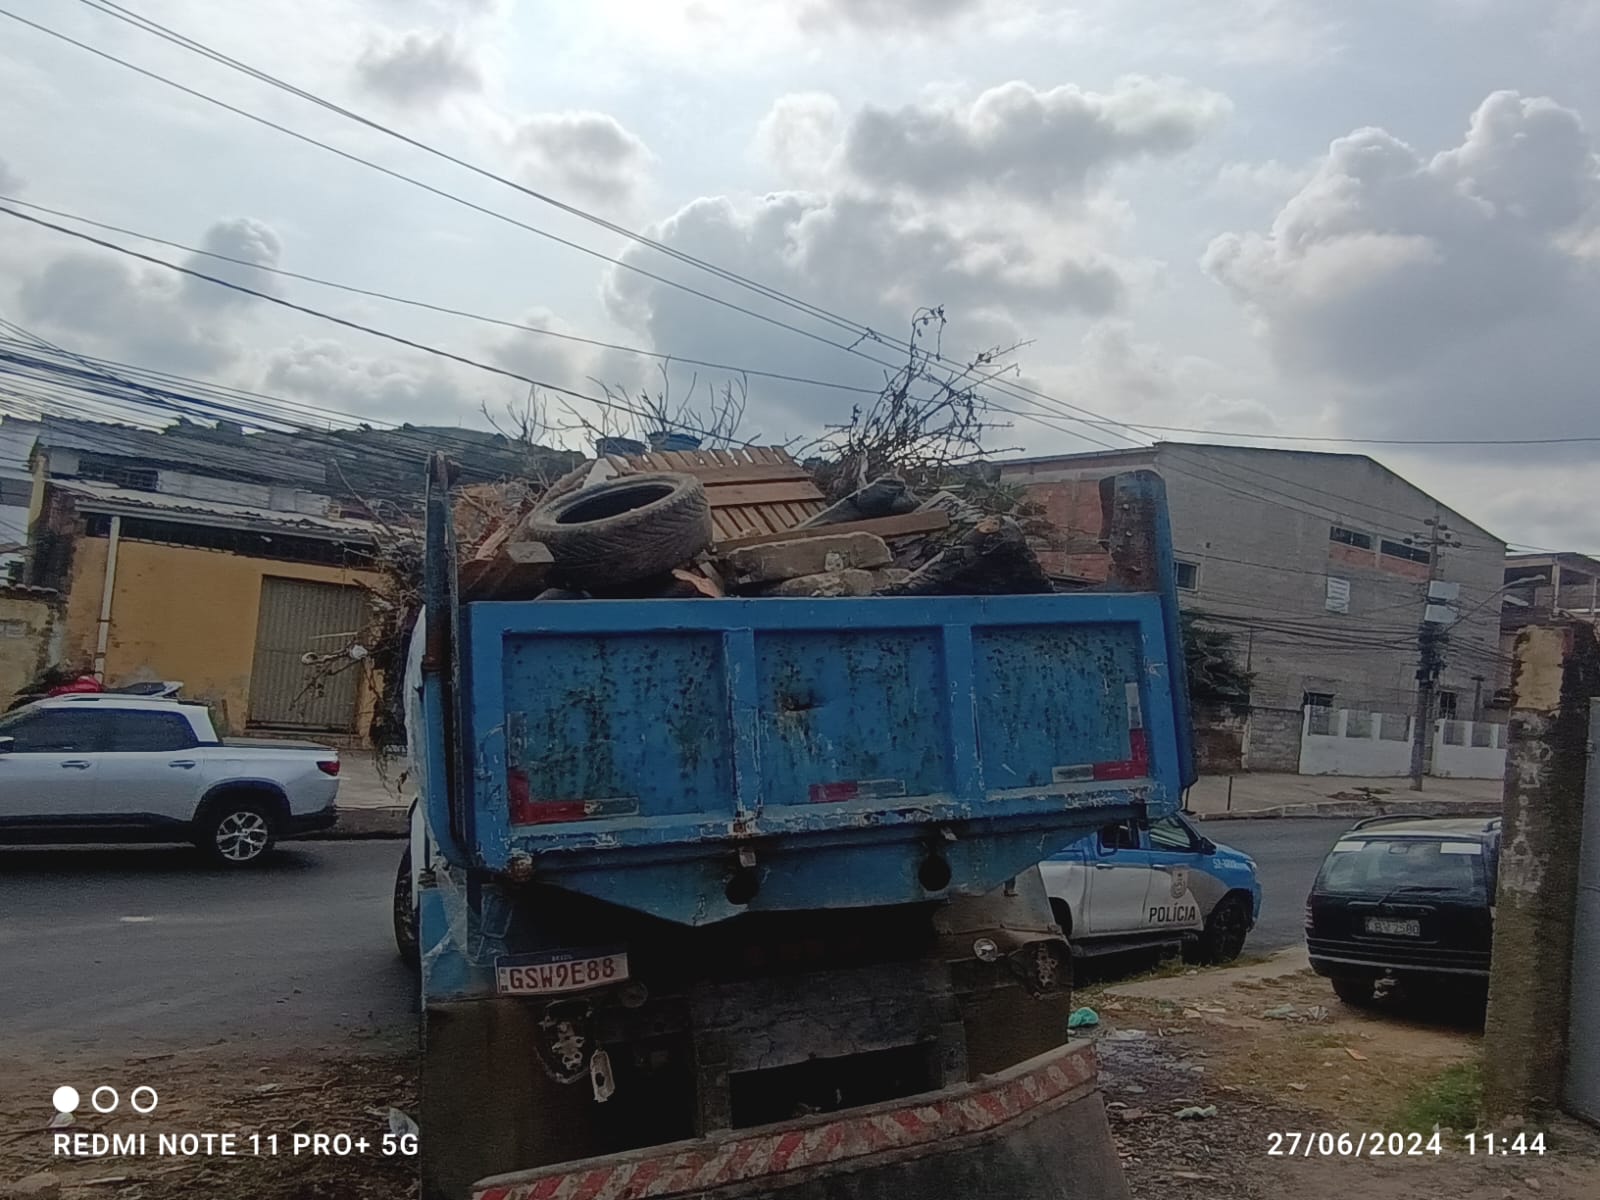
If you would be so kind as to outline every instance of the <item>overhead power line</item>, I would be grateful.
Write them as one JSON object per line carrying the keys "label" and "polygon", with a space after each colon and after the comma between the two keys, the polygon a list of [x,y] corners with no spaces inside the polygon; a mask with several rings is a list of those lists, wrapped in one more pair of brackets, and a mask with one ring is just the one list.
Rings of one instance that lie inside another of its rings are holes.
{"label": "overhead power line", "polygon": [[[8,10],[0,8],[0,15],[204,102],[482,214],[695,297],[893,371],[901,366],[863,351],[860,343],[869,342],[910,353],[915,343],[888,334],[680,252],[618,227],[618,231],[675,258],[789,307],[847,330],[853,337],[848,343],[831,340],[823,335],[648,270],[626,260],[589,247],[333,145],[204,92]],[[196,42],[141,17],[130,23],[222,64],[408,142],[415,141]],[[1087,424],[1067,410],[1138,431],[1101,413],[1056,398],[1018,382],[997,380],[993,375],[984,382],[993,389],[1015,397],[1033,397],[1056,407],[1062,419]],[[1073,430],[1070,435],[1109,450],[1116,447],[1093,436]],[[1115,434],[1130,444],[1140,444],[1125,434]],[[521,191],[521,185],[490,175]],[[436,149],[415,143],[432,154]],[[601,224],[605,219],[586,214]],[[108,15],[130,19],[102,9]],[[581,214],[577,206],[565,206]]]}
{"label": "overhead power line", "polygon": [[[1303,442],[1348,445],[1400,446],[1432,447],[1581,444],[1600,442],[1600,434],[1525,438],[1366,438],[1305,434],[1282,434],[1176,426],[1139,422],[1134,427],[1139,429],[1266,441]],[[1084,422],[1112,426],[1125,426],[1124,422],[1109,420]]]}
{"label": "overhead power line", "polygon": [[[146,254],[28,214],[0,206],[0,213],[168,270],[246,295],[277,306],[311,316],[453,362],[554,393],[646,419],[653,419],[653,414],[606,397],[599,397],[450,351],[333,314]],[[679,422],[686,431],[706,436],[720,436]]]}
{"label": "overhead power line", "polygon": [[[857,335],[857,341],[845,345],[766,314],[755,311],[574,242],[348,152],[223,101],[16,14],[0,9],[1,15],[216,106],[447,199],[645,277],[885,367],[896,367],[859,349],[863,339],[902,349],[911,345],[867,325],[710,263],[552,196],[503,177],[238,60],[110,0],[80,0],[90,8],[406,144],[510,188],[571,215],[811,317]],[[1135,446],[1136,438],[1115,430],[1128,430],[1139,438],[1153,438],[1147,427],[1122,421],[1022,384],[990,376],[984,385],[1011,397],[1033,397],[1063,420],[1091,428],[1103,428]],[[1031,412],[993,406],[1106,449],[1116,448],[1077,429],[1065,429]],[[1405,521],[1414,519],[1412,514],[1396,513]]]}
{"label": "overhead power line", "polygon": [[217,252],[18,198],[0,195],[0,203],[15,205],[72,222],[254,270],[360,296],[470,320],[533,335],[657,360],[731,372],[740,375],[866,395],[878,395],[882,389],[761,369],[747,365],[701,359],[563,332],[414,298],[349,284]]}

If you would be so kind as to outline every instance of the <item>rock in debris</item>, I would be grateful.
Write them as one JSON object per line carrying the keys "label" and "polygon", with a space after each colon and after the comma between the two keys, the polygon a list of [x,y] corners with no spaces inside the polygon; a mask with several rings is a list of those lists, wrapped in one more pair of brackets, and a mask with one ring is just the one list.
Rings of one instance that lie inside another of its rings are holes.
{"label": "rock in debris", "polygon": [[871,594],[877,585],[873,572],[855,567],[841,570],[801,576],[778,583],[764,594],[777,597],[821,597],[866,596]]}
{"label": "rock in debris", "polygon": [[868,533],[854,532],[806,537],[732,549],[723,556],[723,571],[734,586],[746,586],[781,582],[806,576],[856,569],[888,566],[892,560],[884,539]]}

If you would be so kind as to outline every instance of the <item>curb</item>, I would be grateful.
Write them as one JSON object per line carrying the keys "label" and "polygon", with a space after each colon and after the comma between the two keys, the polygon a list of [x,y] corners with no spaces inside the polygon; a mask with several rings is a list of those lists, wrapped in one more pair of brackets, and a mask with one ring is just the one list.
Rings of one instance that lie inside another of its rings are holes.
{"label": "curb", "polygon": [[1261,809],[1214,813],[1189,813],[1191,817],[1204,822],[1255,819],[1358,819],[1363,817],[1392,815],[1484,817],[1501,815],[1503,808],[1502,801],[1489,800],[1429,802],[1425,800],[1364,802],[1330,801],[1278,806]]}
{"label": "curb", "polygon": [[327,829],[302,835],[294,840],[309,841],[403,838],[409,835],[409,808],[405,806],[388,806],[376,808],[340,808],[336,824]]}

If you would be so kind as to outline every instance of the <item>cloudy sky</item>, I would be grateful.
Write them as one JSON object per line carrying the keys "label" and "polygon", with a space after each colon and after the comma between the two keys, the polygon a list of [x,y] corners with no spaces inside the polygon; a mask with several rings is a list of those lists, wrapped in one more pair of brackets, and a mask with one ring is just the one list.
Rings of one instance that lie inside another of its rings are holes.
{"label": "cloudy sky", "polygon": [[[840,385],[751,378],[742,436],[786,441],[840,419],[895,355],[815,310],[899,339],[918,307],[945,306],[944,349],[954,357],[1020,342],[993,445],[1038,454],[1146,439],[1113,422],[1259,434],[1488,443],[1364,448],[1490,529],[1524,545],[1600,552],[1598,443],[1509,446],[1497,440],[1600,436],[1600,71],[1600,0],[585,0],[277,0],[272,5],[130,0],[129,9],[498,175],[816,307],[803,313],[130,27],[78,0],[3,0],[5,9],[374,164],[363,166],[0,17],[0,193],[217,253],[562,334]],[[0,217],[0,315],[76,350],[261,391],[316,411],[378,419],[477,424],[526,392],[520,385],[122,257]],[[653,359],[212,264],[206,271],[581,393],[660,382]],[[724,383],[726,370],[670,364],[674,397]],[[148,242],[141,249],[173,261],[207,262]]]}

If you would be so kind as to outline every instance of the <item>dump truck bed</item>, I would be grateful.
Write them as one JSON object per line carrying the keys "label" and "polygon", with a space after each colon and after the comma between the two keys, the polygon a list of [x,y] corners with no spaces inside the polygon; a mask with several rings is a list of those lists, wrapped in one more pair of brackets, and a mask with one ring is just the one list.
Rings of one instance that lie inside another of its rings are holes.
{"label": "dump truck bed", "polygon": [[538,878],[676,921],[699,924],[747,911],[893,904],[987,891],[1076,837],[1141,805],[1157,816],[1176,806],[1181,786],[1170,655],[1161,597],[1155,593],[1091,593],[1029,596],[796,600],[485,602],[465,606],[462,742],[472,750],[468,836],[483,867],[502,871],[527,854]]}

